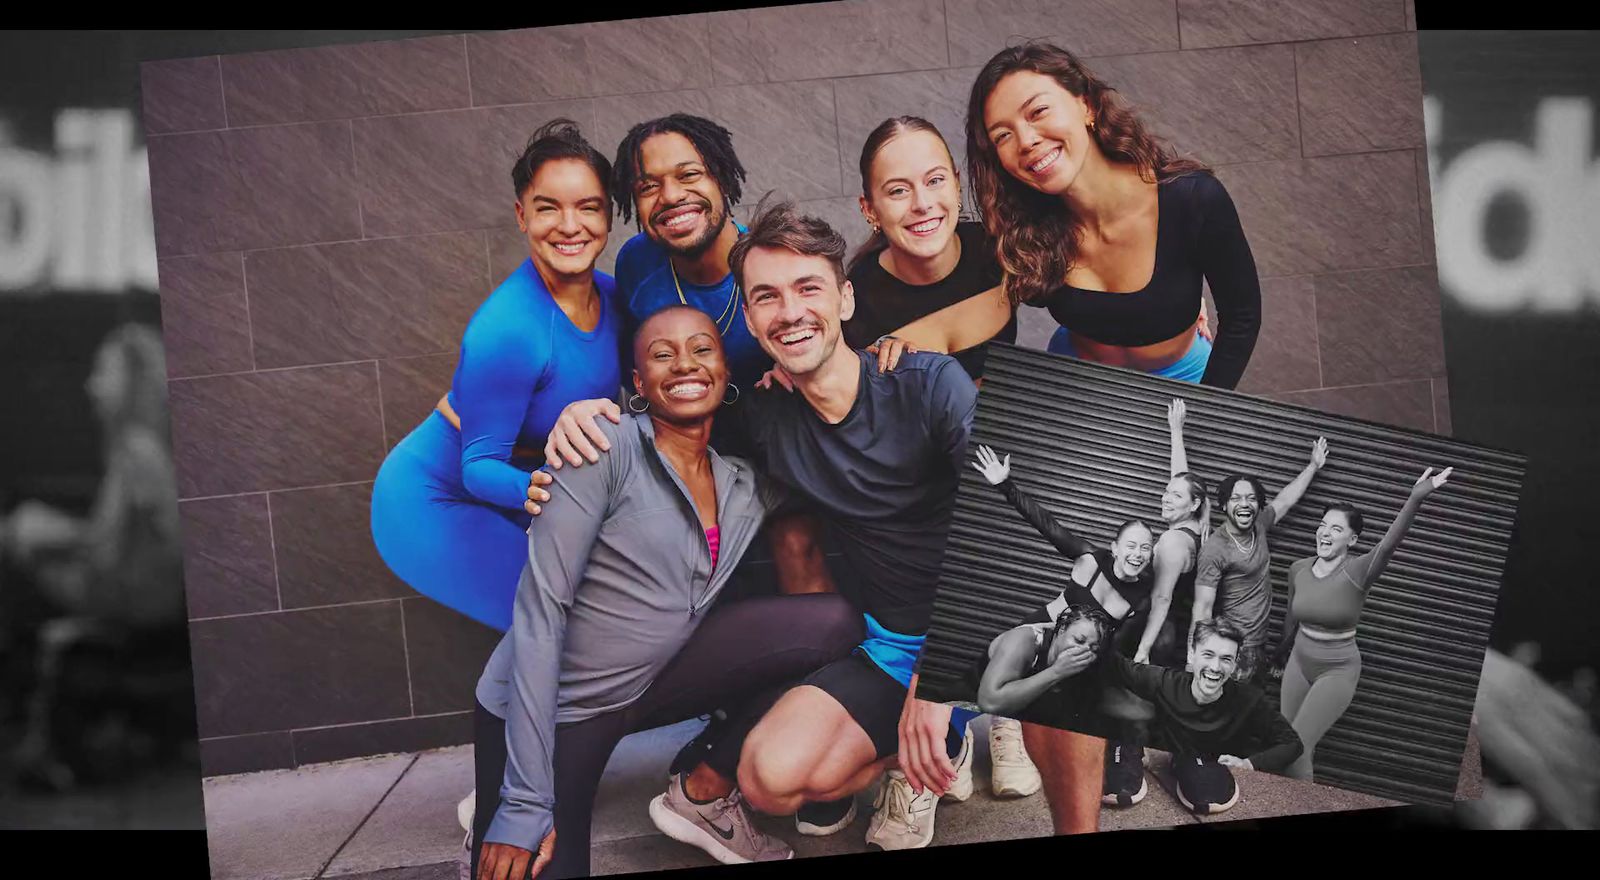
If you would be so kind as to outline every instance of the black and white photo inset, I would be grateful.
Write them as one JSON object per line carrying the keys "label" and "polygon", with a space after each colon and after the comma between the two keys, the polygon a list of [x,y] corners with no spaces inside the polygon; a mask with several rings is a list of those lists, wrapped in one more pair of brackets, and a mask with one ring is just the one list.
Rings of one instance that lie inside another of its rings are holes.
{"label": "black and white photo inset", "polygon": [[1231,392],[1200,387],[1009,346],[992,347],[920,672],[919,697],[1106,738],[1105,804],[1133,809],[1158,782],[1196,814],[1223,812],[1250,794],[1250,774],[1268,772],[1410,803],[1448,804],[1453,800],[1516,514],[1525,460],[1512,453]]}

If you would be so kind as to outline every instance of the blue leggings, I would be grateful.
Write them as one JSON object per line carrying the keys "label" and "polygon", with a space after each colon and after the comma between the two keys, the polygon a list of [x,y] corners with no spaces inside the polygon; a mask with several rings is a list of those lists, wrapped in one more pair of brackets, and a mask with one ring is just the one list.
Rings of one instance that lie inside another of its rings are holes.
{"label": "blue leggings", "polygon": [[[1149,374],[1198,384],[1204,374],[1212,348],[1212,343],[1197,333],[1194,342],[1182,358],[1166,367]],[[1079,357],[1072,344],[1069,331],[1066,327],[1059,327],[1048,343],[1047,350],[1052,353]]]}
{"label": "blue leggings", "polygon": [[532,518],[521,509],[514,511],[486,504],[470,495],[461,482],[460,433],[436,410],[390,452],[376,477],[372,499],[372,534],[379,554],[394,573],[419,593],[501,632],[509,630],[516,589],[528,557],[527,530]]}

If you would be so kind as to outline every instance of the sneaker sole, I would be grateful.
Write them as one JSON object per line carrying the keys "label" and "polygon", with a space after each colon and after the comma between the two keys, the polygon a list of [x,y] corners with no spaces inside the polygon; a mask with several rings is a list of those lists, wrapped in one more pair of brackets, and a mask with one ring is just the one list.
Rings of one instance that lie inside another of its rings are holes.
{"label": "sneaker sole", "polygon": [[[677,814],[664,804],[666,794],[661,794],[652,799],[649,805],[649,815],[659,831],[669,837],[682,843],[701,849],[722,864],[747,864],[753,861],[730,849],[720,840],[692,822]],[[785,859],[793,858],[792,849]]]}
{"label": "sneaker sole", "polygon": [[1131,806],[1137,804],[1145,798],[1148,792],[1147,780],[1141,774],[1139,790],[1128,797],[1128,804],[1121,804],[1123,796],[1119,794],[1107,794],[1102,796],[1102,804],[1116,806]]}
{"label": "sneaker sole", "polygon": [[832,835],[846,828],[855,821],[858,814],[856,805],[853,800],[844,818],[833,824],[826,826],[816,825],[802,820],[796,815],[796,827],[798,832],[803,835],[815,837],[820,837]]}
{"label": "sneaker sole", "polygon": [[1214,815],[1231,809],[1238,801],[1240,796],[1240,791],[1236,784],[1232,797],[1224,804],[1212,804],[1205,810],[1198,810],[1184,796],[1180,786],[1175,786],[1177,797],[1181,804],[1192,812],[1202,815]]}
{"label": "sneaker sole", "polygon": [[1015,786],[993,786],[993,793],[996,798],[1018,798],[1030,796],[1039,791],[1042,786],[1042,778],[1036,774],[1029,785],[1019,787]]}

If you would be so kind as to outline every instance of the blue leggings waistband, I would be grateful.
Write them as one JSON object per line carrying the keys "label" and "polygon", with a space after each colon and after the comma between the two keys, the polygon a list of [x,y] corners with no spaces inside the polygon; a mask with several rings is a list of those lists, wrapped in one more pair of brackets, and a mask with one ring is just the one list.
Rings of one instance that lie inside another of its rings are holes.
{"label": "blue leggings waistband", "polygon": [[[1154,375],[1198,384],[1203,376],[1212,350],[1212,342],[1197,333],[1193,343],[1179,360],[1159,370],[1149,372]],[[1052,337],[1047,347],[1048,352],[1075,357],[1079,357],[1072,343],[1069,329],[1061,326]]]}

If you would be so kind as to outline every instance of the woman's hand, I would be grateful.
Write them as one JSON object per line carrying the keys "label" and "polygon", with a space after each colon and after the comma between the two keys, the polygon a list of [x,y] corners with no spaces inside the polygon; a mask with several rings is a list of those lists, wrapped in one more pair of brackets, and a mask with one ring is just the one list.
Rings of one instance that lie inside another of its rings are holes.
{"label": "woman's hand", "polygon": [[[506,844],[485,843],[481,850],[476,880],[522,880],[526,868],[529,880],[535,880],[552,858],[555,845],[556,832],[552,829],[541,842],[537,856],[525,849]],[[531,858],[533,867],[528,867]]]}
{"label": "woman's hand", "polygon": [[946,751],[946,740],[953,708],[948,705],[915,699],[916,678],[913,677],[899,724],[898,763],[913,791],[920,795],[925,787],[941,797],[956,779],[956,770]]}
{"label": "woman's hand", "polygon": [[527,499],[524,503],[524,508],[530,515],[537,516],[542,512],[542,504],[548,503],[551,497],[549,493],[539,487],[551,485],[554,477],[545,470],[541,469],[531,472],[529,485],[527,491]]}
{"label": "woman's hand", "polygon": [[763,389],[771,389],[775,383],[791,393],[794,389],[792,377],[780,366],[774,365],[755,383],[755,387]]}
{"label": "woman's hand", "polygon": [[1186,403],[1182,398],[1171,400],[1167,409],[1167,417],[1169,425],[1169,429],[1173,432],[1181,434],[1186,418]]}
{"label": "woman's hand", "polygon": [[1426,496],[1444,485],[1448,480],[1453,471],[1453,467],[1448,467],[1436,474],[1430,466],[1416,482],[1412,490],[1413,495]]}
{"label": "woman's hand", "polygon": [[879,372],[881,373],[894,370],[903,354],[916,353],[919,349],[907,341],[887,334],[864,349],[867,353],[877,355]]}
{"label": "woman's hand", "polygon": [[976,453],[978,461],[972,466],[992,485],[999,485],[1009,478],[1009,453],[1002,462],[991,448],[980,444]]}
{"label": "woman's hand", "polygon": [[1236,756],[1224,754],[1217,759],[1219,764],[1236,769],[1253,771],[1255,768],[1249,759],[1236,757]]}
{"label": "woman's hand", "polygon": [[1198,334],[1208,341],[1214,341],[1215,335],[1215,331],[1211,328],[1204,300],[1202,300],[1199,315],[1197,319],[1196,327]]}
{"label": "woman's hand", "polygon": [[1059,679],[1066,679],[1083,671],[1093,664],[1097,656],[1094,651],[1083,645],[1073,644],[1062,650],[1049,667],[1049,671]]}
{"label": "woman's hand", "polygon": [[1148,665],[1150,663],[1148,651],[1141,650],[1135,652],[1132,663]]}
{"label": "woman's hand", "polygon": [[594,399],[573,402],[564,408],[552,430],[544,450],[547,466],[554,470],[560,469],[564,459],[575,467],[581,466],[585,458],[591,464],[599,461],[599,451],[609,451],[609,442],[598,427],[597,420],[602,414],[616,424],[620,424],[621,410],[613,400]]}
{"label": "woman's hand", "polygon": [[1319,437],[1313,445],[1310,461],[1313,467],[1318,470],[1325,466],[1328,453],[1328,443],[1324,437]]}

